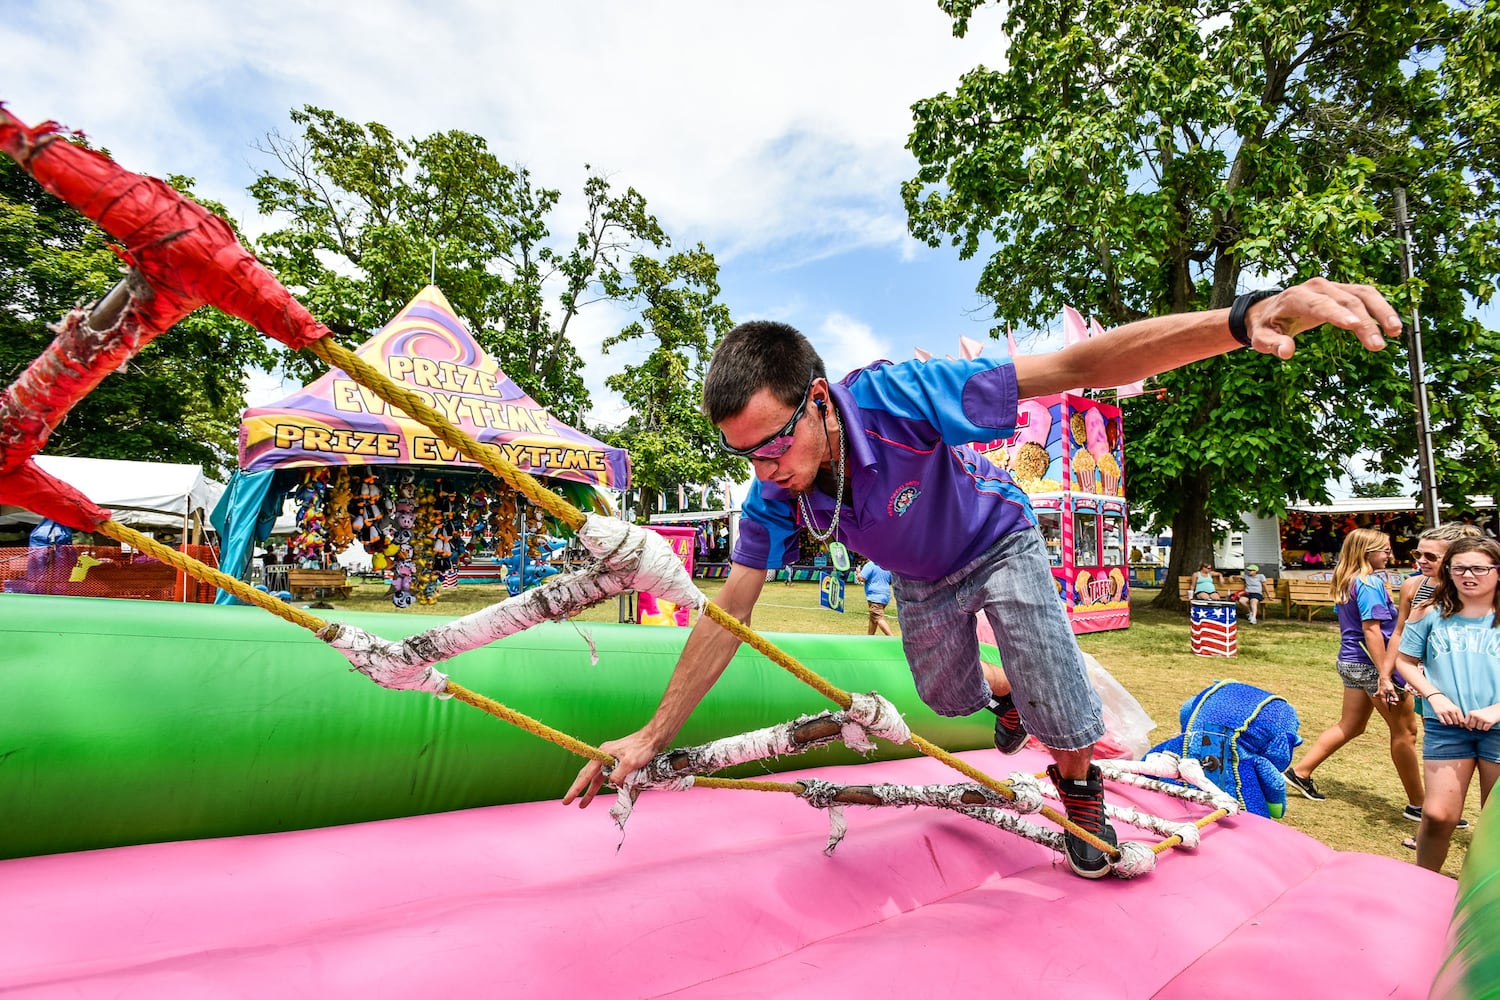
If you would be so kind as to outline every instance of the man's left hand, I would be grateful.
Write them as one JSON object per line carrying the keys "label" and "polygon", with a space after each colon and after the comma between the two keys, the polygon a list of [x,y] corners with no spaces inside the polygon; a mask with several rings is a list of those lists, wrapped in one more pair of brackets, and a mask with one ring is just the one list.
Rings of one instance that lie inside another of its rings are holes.
{"label": "man's left hand", "polygon": [[1320,277],[1311,279],[1252,305],[1246,318],[1246,326],[1254,350],[1286,359],[1294,355],[1296,334],[1327,324],[1352,331],[1367,350],[1383,350],[1386,340],[1400,337],[1402,326],[1399,317],[1379,291],[1368,285],[1335,283]]}

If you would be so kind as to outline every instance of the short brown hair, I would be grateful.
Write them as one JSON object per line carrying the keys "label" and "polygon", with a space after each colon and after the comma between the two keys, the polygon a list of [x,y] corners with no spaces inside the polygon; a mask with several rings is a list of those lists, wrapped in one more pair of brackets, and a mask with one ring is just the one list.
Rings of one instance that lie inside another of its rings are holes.
{"label": "short brown hair", "polygon": [[712,423],[717,424],[743,410],[753,395],[761,389],[769,389],[774,397],[786,405],[795,407],[800,404],[811,379],[826,378],[824,363],[805,336],[788,324],[758,320],[741,323],[726,334],[714,354],[704,381],[702,411]]}

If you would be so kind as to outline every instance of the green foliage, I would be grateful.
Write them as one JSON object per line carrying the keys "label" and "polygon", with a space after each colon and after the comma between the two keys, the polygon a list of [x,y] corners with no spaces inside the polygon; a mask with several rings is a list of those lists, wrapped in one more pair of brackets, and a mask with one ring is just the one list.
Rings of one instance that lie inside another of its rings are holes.
{"label": "green foliage", "polygon": [[[567,336],[569,324],[587,302],[616,295],[638,251],[666,246],[668,240],[637,191],[615,194],[606,180],[593,174],[585,182],[586,220],[566,248],[554,247],[548,220],[560,199],[559,191],[537,186],[527,169],[501,164],[481,137],[457,130],[402,140],[380,123],[357,124],[326,110],[309,106],[290,114],[303,131],[300,139],[269,135],[262,150],[275,158],[280,172],[263,172],[250,189],[263,213],[285,219],[285,227],[264,235],[257,245],[261,257],[328,327],[356,342],[380,327],[433,279],[480,342],[512,379],[561,418],[577,426],[588,403],[579,356]],[[308,377],[316,373],[316,361],[289,357],[288,368]]]}
{"label": "green foliage", "polygon": [[643,520],[653,512],[657,494],[674,490],[680,485],[712,484],[725,477],[742,478],[747,464],[718,448],[718,434],[698,408],[706,366],[720,337],[733,325],[728,307],[719,301],[718,267],[712,254],[701,245],[659,261],[642,255],[633,260],[628,278],[623,276],[609,288],[610,293],[641,307],[641,318],[603,342],[604,352],[631,341],[655,341],[643,361],[606,378],[607,386],[620,394],[634,412],[620,428],[601,434],[609,443],[629,450],[632,462],[632,486],[643,496],[637,515]]}
{"label": "green foliage", "polygon": [[[195,313],[150,343],[124,370],[110,374],[57,426],[45,447],[46,453],[101,458],[200,464],[210,476],[224,478],[236,466],[236,438],[248,365],[268,365],[272,356],[261,337],[246,324],[206,308]],[[0,156],[0,378],[11,384],[54,338],[49,328],[76,304],[96,301],[122,278],[123,268],[106,235],[90,221],[46,192],[16,164]],[[171,177],[169,183],[190,195],[191,178]],[[223,207],[204,200],[203,205],[223,216]]]}
{"label": "green foliage", "polygon": [[[1420,308],[1445,498],[1493,491],[1500,384],[1495,335],[1473,319],[1473,302],[1488,302],[1500,271],[1496,247],[1496,11],[1432,0],[1398,4],[1323,0],[1293,5],[1234,0],[1165,6],[1125,0],[1017,0],[1005,8],[1010,64],[1004,71],[977,67],[953,91],[916,103],[909,144],[920,170],[903,188],[913,234],[935,246],[947,241],[967,257],[993,246],[978,289],[993,301],[997,324],[1042,325],[1071,303],[1112,325],[1150,314],[1229,306],[1237,290],[1314,276],[1377,284],[1405,314],[1415,296]],[[1357,451],[1374,452],[1382,473],[1413,469],[1416,432],[1404,350],[1365,355],[1349,337],[1305,334],[1291,364],[1243,351],[1162,376],[1155,383],[1165,392],[1125,402],[1130,498],[1174,526],[1173,572],[1208,553],[1211,519],[1234,520],[1246,509],[1279,514],[1289,498],[1324,499],[1325,485]],[[1403,284],[1392,206],[1396,188],[1405,188],[1414,216],[1415,281]],[[942,0],[962,37],[979,0]]]}

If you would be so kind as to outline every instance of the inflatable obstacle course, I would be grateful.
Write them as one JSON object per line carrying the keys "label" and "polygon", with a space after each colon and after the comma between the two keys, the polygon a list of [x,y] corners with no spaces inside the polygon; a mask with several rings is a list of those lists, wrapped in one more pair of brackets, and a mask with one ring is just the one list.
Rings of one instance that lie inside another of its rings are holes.
{"label": "inflatable obstacle course", "polygon": [[[391,692],[375,687],[310,633],[251,608],[7,595],[0,606],[0,816],[0,858],[159,841],[290,830],[561,796],[580,766],[577,756],[476,711],[417,692]],[[584,627],[546,623],[457,657],[448,664],[458,677],[532,716],[553,721],[585,741],[599,741],[633,729],[649,716],[682,648],[682,631],[607,624]],[[775,642],[842,686],[890,692],[916,732],[955,750],[989,746],[992,725],[983,718],[947,719],[935,715],[916,698],[898,640],[777,634]],[[744,648],[683,732],[679,742],[703,741],[828,708],[825,700],[753,651]],[[443,619],[350,612],[345,621],[396,639]],[[747,774],[863,758],[840,746],[797,760],[746,765],[731,773]],[[870,759],[910,756],[913,749],[882,744]],[[589,636],[598,650],[599,664],[590,663]]]}

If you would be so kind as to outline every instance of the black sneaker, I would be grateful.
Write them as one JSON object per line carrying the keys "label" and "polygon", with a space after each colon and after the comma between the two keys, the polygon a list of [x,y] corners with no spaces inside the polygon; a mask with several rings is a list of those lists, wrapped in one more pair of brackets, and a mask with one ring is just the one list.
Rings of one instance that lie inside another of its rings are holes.
{"label": "black sneaker", "polygon": [[994,744],[1003,754],[1012,755],[1018,752],[1025,744],[1028,734],[1010,695],[993,696],[989,708],[996,716],[994,727]]}
{"label": "black sneaker", "polygon": [[[1420,822],[1422,818],[1422,808],[1414,805],[1408,804],[1403,811],[1404,818],[1416,822]],[[1456,825],[1456,829],[1462,830],[1466,830],[1470,828],[1470,824],[1467,819],[1461,818]]]}
{"label": "black sneaker", "polygon": [[[1118,839],[1114,830],[1105,818],[1102,775],[1097,765],[1090,765],[1087,780],[1063,779],[1054,763],[1048,767],[1047,773],[1060,795],[1069,820],[1114,847],[1118,847]],[[1111,871],[1111,861],[1106,853],[1072,832],[1065,831],[1065,852],[1069,866],[1075,874],[1085,878],[1098,879]]]}
{"label": "black sneaker", "polygon": [[1315,783],[1310,777],[1304,778],[1296,774],[1290,764],[1282,773],[1289,786],[1293,787],[1309,800],[1318,801],[1326,800],[1327,796],[1319,791]]}

